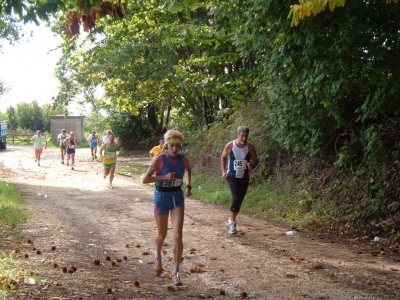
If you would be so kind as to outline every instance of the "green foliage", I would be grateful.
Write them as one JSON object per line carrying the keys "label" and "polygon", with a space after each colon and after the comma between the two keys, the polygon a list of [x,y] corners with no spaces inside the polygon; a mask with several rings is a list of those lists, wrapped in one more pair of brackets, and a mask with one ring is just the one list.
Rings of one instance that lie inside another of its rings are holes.
{"label": "green foliage", "polygon": [[16,130],[18,127],[18,122],[16,116],[16,109],[13,107],[9,106],[6,110],[7,122],[9,132],[11,130]]}
{"label": "green foliage", "polygon": [[20,207],[23,202],[20,192],[11,184],[6,182],[0,181],[0,222],[12,225],[16,225],[22,222],[22,220],[26,218],[26,216],[20,208]]}
{"label": "green foliage", "polygon": [[89,115],[86,116],[84,126],[85,124],[85,129],[88,133],[86,137],[90,134],[92,130],[95,130],[99,138],[104,134],[105,134],[108,129],[110,126],[107,122],[107,117],[102,114],[94,109],[93,108]]}
{"label": "green foliage", "polygon": [[[0,40],[4,40],[11,44],[19,40],[20,36],[19,32],[20,28],[17,21],[14,17],[10,16],[3,15],[2,16],[0,12]],[[0,50],[2,46],[0,44]]]}
{"label": "green foliage", "polygon": [[[195,130],[191,130],[187,128],[177,128],[185,134],[185,141],[188,145],[184,149],[189,151],[190,155],[197,158],[193,163],[204,172],[212,174],[221,174],[220,163],[220,158],[225,145],[236,138],[237,127],[245,125],[250,128],[249,141],[255,145],[259,161],[262,161],[257,168],[257,172],[252,180],[256,181],[261,180],[270,172],[269,167],[265,163],[268,158],[270,150],[273,144],[270,138],[270,131],[262,125],[265,107],[254,100],[248,105],[233,111],[230,115],[230,110],[224,110],[224,114],[217,116],[218,120],[212,124],[209,129],[205,128]],[[210,170],[207,164],[218,165],[218,168]]]}
{"label": "green foliage", "polygon": [[1,100],[1,96],[5,94],[9,91],[9,89],[6,83],[5,83],[1,81],[0,82],[0,98]]}
{"label": "green foliage", "polygon": [[[129,2],[124,21],[112,23],[102,19],[98,24],[99,30],[106,35],[94,37],[90,35],[81,43],[77,40],[64,42],[65,56],[69,57],[68,61],[63,60],[59,70],[59,77],[66,87],[71,99],[79,93],[87,92],[86,98],[106,110],[117,110],[135,115],[145,112],[149,121],[149,128],[159,134],[177,123],[175,119],[184,118],[191,127],[208,126],[221,107],[236,107],[246,100],[246,95],[255,89],[252,73],[246,73],[247,63],[241,60],[225,34],[215,28],[209,14],[210,5],[199,3],[189,9],[172,2],[167,4],[162,1],[144,3]],[[96,101],[93,94],[100,84],[104,90],[104,96]],[[71,70],[68,74],[62,70]],[[173,110],[176,116],[170,115]]]}
{"label": "green foliage", "polygon": [[38,25],[39,25],[38,19],[44,20],[48,20],[51,15],[65,8],[64,3],[76,3],[72,0],[43,0],[39,1],[17,0],[4,0],[0,2],[0,16],[6,16],[17,15],[25,23],[29,22],[33,22]]}
{"label": "green foliage", "polygon": [[146,135],[145,124],[146,126],[146,121],[143,115],[136,116],[129,113],[125,113],[117,111],[111,111],[107,119],[107,123],[109,124],[112,131],[118,139],[118,143],[127,147],[132,147],[137,145],[139,141],[143,139]]}
{"label": "green foliage", "polygon": [[220,177],[216,176],[209,176],[208,174],[200,173],[193,172],[192,177],[192,198],[201,200],[205,202],[220,205],[227,207],[230,205],[231,199],[231,195],[228,187],[226,181]]}
{"label": "green foliage", "polygon": [[34,131],[38,130],[45,131],[50,131],[51,119],[50,120],[51,115],[55,115],[60,114],[60,109],[53,109],[53,106],[46,104],[42,106],[39,106],[36,100],[29,103],[24,102],[22,103],[18,103],[16,108],[9,106],[6,111],[8,126],[9,130],[18,131]]}

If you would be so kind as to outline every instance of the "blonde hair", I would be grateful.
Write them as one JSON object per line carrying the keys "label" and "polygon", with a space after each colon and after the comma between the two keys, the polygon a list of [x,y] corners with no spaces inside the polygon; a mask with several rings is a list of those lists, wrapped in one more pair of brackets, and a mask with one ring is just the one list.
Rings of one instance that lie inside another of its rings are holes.
{"label": "blonde hair", "polygon": [[166,144],[173,142],[178,142],[179,139],[179,143],[182,144],[184,139],[184,135],[180,132],[175,130],[168,130],[164,135],[164,140]]}

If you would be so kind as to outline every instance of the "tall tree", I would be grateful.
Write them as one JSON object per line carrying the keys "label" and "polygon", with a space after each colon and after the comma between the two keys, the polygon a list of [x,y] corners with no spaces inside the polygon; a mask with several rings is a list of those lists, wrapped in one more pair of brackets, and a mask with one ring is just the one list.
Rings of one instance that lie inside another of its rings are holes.
{"label": "tall tree", "polygon": [[8,129],[11,130],[17,130],[18,126],[18,122],[16,116],[16,109],[13,107],[9,106],[6,110],[6,114],[7,118],[6,118],[8,122]]}
{"label": "tall tree", "polygon": [[[90,39],[85,46],[71,46],[71,41],[65,44],[65,52],[69,59],[63,63],[70,76],[59,76],[67,84],[76,87],[75,91],[95,91],[95,87],[101,85],[105,92],[105,98],[96,103],[107,109],[116,108],[121,111],[137,114],[142,107],[146,108],[151,126],[159,130],[168,126],[169,112],[173,109],[193,127],[208,125],[221,107],[233,107],[242,103],[255,88],[252,75],[246,72],[248,62],[243,62],[223,31],[214,27],[209,5],[206,3],[191,7],[159,1],[141,3],[131,2],[123,21],[105,27],[107,20],[98,23],[103,36]],[[154,115],[159,119],[154,122]]]}

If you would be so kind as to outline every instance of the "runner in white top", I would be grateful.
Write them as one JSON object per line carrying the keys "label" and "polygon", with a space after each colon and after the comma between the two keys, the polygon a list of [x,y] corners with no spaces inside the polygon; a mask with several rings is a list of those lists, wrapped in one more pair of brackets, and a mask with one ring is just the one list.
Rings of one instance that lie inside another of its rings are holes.
{"label": "runner in white top", "polygon": [[69,136],[69,134],[67,134],[65,129],[62,129],[60,134],[57,137],[57,141],[59,142],[61,155],[61,163],[64,164],[64,158],[66,154],[66,144],[65,146],[64,142]]}
{"label": "runner in white top", "polygon": [[237,131],[237,139],[228,143],[224,149],[221,158],[222,178],[227,179],[232,195],[231,211],[230,218],[225,225],[229,228],[229,233],[233,234],[237,233],[236,226],[236,218],[239,212],[243,200],[246,194],[249,183],[249,171],[255,168],[258,164],[257,154],[254,145],[248,142],[249,128],[245,126],[240,126]]}

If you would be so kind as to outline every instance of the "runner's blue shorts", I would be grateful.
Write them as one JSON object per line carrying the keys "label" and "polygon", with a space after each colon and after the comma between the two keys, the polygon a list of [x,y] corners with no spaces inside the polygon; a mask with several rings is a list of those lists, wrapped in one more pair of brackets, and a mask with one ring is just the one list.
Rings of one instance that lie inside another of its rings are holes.
{"label": "runner's blue shorts", "polygon": [[172,210],[178,207],[180,207],[184,208],[184,196],[183,191],[171,192],[166,192],[154,191],[153,204],[154,202],[154,214],[157,215],[163,215],[167,214]]}

